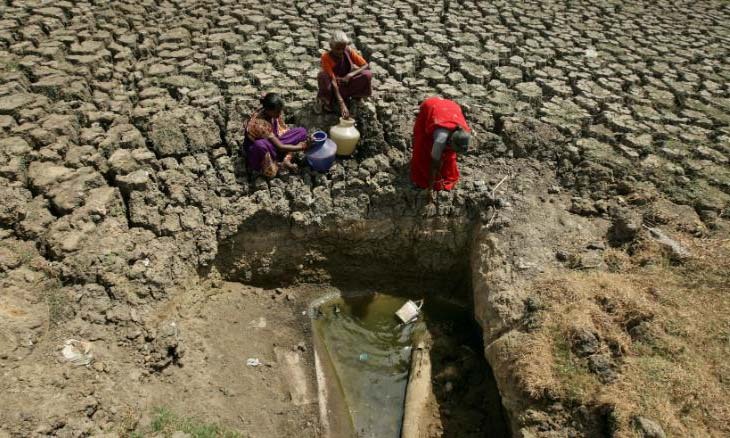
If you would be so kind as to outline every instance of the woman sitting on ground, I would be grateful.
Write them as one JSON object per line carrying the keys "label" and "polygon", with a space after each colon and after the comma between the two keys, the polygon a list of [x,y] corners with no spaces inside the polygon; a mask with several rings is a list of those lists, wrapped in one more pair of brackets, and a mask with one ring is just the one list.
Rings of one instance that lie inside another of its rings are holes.
{"label": "woman sitting on ground", "polygon": [[308,136],[307,129],[300,127],[288,128],[283,120],[282,113],[284,103],[281,97],[275,93],[268,93],[261,98],[261,107],[251,115],[246,125],[244,146],[247,153],[247,164],[250,169],[262,172],[267,177],[272,177],[276,175],[280,165],[290,170],[296,170],[297,166],[291,162],[294,152],[306,150],[307,145],[306,141]]}
{"label": "woman sitting on ground", "polygon": [[342,117],[349,118],[350,114],[346,104],[345,99],[369,97],[372,93],[371,86],[372,74],[365,59],[354,49],[349,47],[350,41],[347,35],[342,31],[335,31],[330,40],[330,50],[321,56],[321,71],[318,76],[318,83],[319,89],[317,101],[319,107],[331,112],[336,99],[338,103]]}

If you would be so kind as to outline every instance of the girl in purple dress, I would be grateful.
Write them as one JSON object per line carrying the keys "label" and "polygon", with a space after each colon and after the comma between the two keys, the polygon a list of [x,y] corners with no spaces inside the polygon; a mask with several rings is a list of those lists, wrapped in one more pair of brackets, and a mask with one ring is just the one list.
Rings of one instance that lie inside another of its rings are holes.
{"label": "girl in purple dress", "polygon": [[262,172],[267,177],[274,177],[282,166],[290,170],[296,170],[297,166],[291,162],[294,152],[303,151],[307,148],[307,131],[304,127],[289,128],[284,122],[282,115],[284,103],[281,97],[275,93],[267,93],[261,100],[261,107],[252,114],[246,124],[244,145],[247,153],[247,164],[250,169]]}

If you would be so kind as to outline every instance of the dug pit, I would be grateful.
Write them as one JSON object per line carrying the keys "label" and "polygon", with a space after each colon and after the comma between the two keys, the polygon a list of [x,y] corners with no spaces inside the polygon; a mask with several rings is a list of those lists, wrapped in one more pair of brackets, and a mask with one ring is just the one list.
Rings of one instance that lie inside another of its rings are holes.
{"label": "dug pit", "polygon": [[[361,220],[339,220],[312,226],[299,226],[260,212],[242,225],[237,234],[221,245],[215,267],[226,280],[264,287],[295,289],[300,285],[322,291],[310,308],[319,379],[319,398],[322,426],[329,436],[398,437],[401,431],[404,402],[414,333],[424,332],[430,340],[430,361],[432,365],[433,389],[423,423],[428,436],[509,436],[509,430],[494,377],[485,358],[480,327],[475,323],[471,288],[470,259],[474,231],[478,226],[474,217],[426,218],[418,216]],[[413,324],[399,325],[394,314],[406,299],[425,299],[421,320]]]}

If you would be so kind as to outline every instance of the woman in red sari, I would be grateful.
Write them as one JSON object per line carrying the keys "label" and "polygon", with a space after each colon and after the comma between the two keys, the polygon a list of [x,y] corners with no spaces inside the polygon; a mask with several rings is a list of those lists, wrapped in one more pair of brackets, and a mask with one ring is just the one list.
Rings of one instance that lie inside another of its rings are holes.
{"label": "woman in red sari", "polygon": [[371,85],[372,75],[367,62],[355,49],[349,47],[350,41],[347,35],[342,31],[335,31],[330,40],[330,50],[321,56],[321,71],[318,76],[318,90],[317,102],[319,107],[332,112],[334,102],[337,101],[343,118],[349,118],[349,111],[346,104],[346,99],[368,97],[372,94]]}
{"label": "woman in red sari", "polygon": [[432,97],[425,100],[422,104],[414,126],[413,139],[413,152],[410,172],[412,181],[419,187],[431,190],[451,190],[459,180],[459,173],[457,165],[457,153],[467,152],[470,139],[470,129],[465,119],[460,106],[455,102],[437,97]]}

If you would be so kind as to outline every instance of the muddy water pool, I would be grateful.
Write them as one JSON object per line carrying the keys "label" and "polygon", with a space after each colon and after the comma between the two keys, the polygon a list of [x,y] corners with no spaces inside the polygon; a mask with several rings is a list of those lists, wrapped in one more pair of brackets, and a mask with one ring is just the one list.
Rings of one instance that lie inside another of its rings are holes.
{"label": "muddy water pool", "polygon": [[333,369],[343,404],[340,415],[348,415],[355,437],[399,438],[401,429],[404,401],[410,363],[412,340],[427,332],[433,340],[431,352],[434,392],[438,404],[433,413],[435,426],[441,436],[477,437],[490,436],[508,436],[498,392],[489,367],[483,357],[481,339],[469,309],[438,298],[426,299],[422,314],[416,322],[404,326],[396,319],[395,312],[409,299],[395,294],[365,293],[337,295],[319,302],[312,309],[314,335],[320,339],[327,360]]}
{"label": "muddy water pool", "polygon": [[352,422],[358,436],[369,437],[397,438],[400,434],[402,411],[408,374],[412,332],[417,329],[424,329],[423,322],[401,326],[393,315],[407,299],[383,294],[375,294],[343,298],[335,298],[318,307],[314,321],[315,332],[323,341],[337,375]]}

